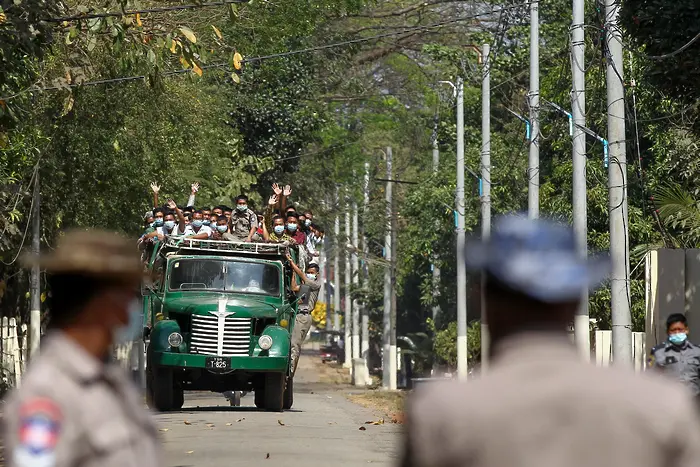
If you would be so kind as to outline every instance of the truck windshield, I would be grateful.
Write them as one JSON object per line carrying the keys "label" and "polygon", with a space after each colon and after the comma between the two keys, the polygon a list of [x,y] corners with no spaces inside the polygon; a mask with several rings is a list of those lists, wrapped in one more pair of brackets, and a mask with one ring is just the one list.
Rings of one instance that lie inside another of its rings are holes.
{"label": "truck windshield", "polygon": [[170,290],[201,290],[224,291],[278,296],[280,292],[280,280],[279,269],[274,265],[270,264],[211,259],[183,259],[176,261],[172,264],[169,285]]}

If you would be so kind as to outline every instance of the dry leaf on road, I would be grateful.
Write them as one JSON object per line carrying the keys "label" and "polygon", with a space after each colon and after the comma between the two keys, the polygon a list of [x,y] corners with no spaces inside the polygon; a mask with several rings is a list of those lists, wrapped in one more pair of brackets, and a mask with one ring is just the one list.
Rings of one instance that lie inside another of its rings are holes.
{"label": "dry leaf on road", "polygon": [[162,428],[158,431],[165,432],[169,431],[169,429],[167,428]]}
{"label": "dry leaf on road", "polygon": [[358,428],[360,429],[358,430],[362,431],[366,431],[366,428],[363,426],[362,426]]}
{"label": "dry leaf on road", "polygon": [[232,426],[232,423],[226,423],[226,426]]}
{"label": "dry leaf on road", "polygon": [[190,454],[194,453],[193,449],[192,451],[187,451],[186,454]]}
{"label": "dry leaf on road", "polygon": [[238,419],[237,422],[240,422],[246,419],[244,418],[240,418],[242,419]]}
{"label": "dry leaf on road", "polygon": [[216,426],[212,423],[207,423],[206,426],[209,427],[213,427]]}
{"label": "dry leaf on road", "polygon": [[282,421],[278,419],[278,424],[282,426],[286,426],[285,425]]}
{"label": "dry leaf on road", "polygon": [[191,422],[190,422],[186,420],[184,422],[185,425],[191,425]]}
{"label": "dry leaf on road", "polygon": [[270,454],[268,452],[266,455],[266,459],[269,459],[270,458]]}

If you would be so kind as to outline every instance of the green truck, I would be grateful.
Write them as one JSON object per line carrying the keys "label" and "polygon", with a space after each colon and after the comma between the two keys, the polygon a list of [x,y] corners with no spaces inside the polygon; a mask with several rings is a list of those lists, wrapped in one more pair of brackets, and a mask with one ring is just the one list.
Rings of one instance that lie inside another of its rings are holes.
{"label": "green truck", "polygon": [[306,298],[295,294],[289,288],[293,272],[285,262],[287,250],[296,258],[298,249],[280,244],[190,240],[180,237],[172,237],[155,245],[150,255],[148,284],[144,286],[144,313],[147,318],[146,383],[148,404],[160,411],[177,410],[184,405],[184,390],[208,390],[219,393],[234,391],[254,392],[256,407],[279,412],[293,405],[293,381],[290,377],[290,337],[298,304]]}

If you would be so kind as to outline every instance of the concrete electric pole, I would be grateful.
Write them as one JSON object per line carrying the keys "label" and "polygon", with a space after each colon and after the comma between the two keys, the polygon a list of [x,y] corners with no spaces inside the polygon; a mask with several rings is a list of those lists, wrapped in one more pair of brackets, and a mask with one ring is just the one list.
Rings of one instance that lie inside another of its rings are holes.
{"label": "concrete electric pole", "polygon": [[540,131],[539,118],[539,96],[540,92],[539,77],[539,0],[530,0],[530,80],[529,103],[531,131],[531,135],[529,151],[528,190],[528,217],[535,219],[539,217],[539,135]]}
{"label": "concrete electric pole", "polygon": [[384,277],[383,327],[382,336],[383,351],[382,354],[382,366],[383,372],[382,387],[387,390],[391,388],[391,373],[396,363],[391,361],[391,333],[392,285],[392,255],[393,251],[392,244],[392,208],[393,204],[392,191],[393,190],[392,181],[393,172],[392,167],[392,148],[387,146],[386,155],[386,165],[387,179],[385,193],[386,212],[385,217],[386,225],[384,255],[386,263]]}
{"label": "concrete electric pole", "polygon": [[[41,334],[41,301],[40,268],[36,263],[31,270],[30,287],[31,285],[30,313],[29,354],[30,358],[38,352],[40,344]],[[32,230],[32,253],[38,257],[40,253],[41,223],[41,215],[40,174],[39,168],[37,165],[35,176],[33,195]]]}
{"label": "concrete electric pole", "polygon": [[629,253],[627,195],[627,164],[625,138],[624,72],[623,67],[622,36],[618,21],[620,4],[619,0],[605,0],[605,29],[607,49],[607,68],[606,72],[607,88],[609,159],[608,169],[609,181],[609,209],[610,253],[612,265],[611,284],[612,335],[613,347],[613,363],[629,367],[633,366],[632,353],[632,327],[630,309],[629,280]]}
{"label": "concrete electric pole", "polygon": [[[585,47],[584,28],[585,0],[573,0],[573,19],[571,31],[571,41],[572,73],[573,81],[571,97],[572,119],[572,152],[573,174],[573,226],[579,253],[583,258],[587,258],[587,220],[586,135],[583,129],[586,125],[585,112],[585,60],[584,55]],[[586,361],[590,361],[590,340],[588,302],[588,287],[581,291],[581,303],[574,320],[574,329],[575,341],[582,358]]]}
{"label": "concrete electric pole", "polygon": [[347,245],[351,237],[351,218],[347,193],[346,190],[345,215],[345,241],[342,250],[345,252],[344,257],[345,272],[344,281],[344,305],[345,309],[344,320],[345,348],[345,355],[344,368],[351,368],[352,364],[353,340],[353,333],[352,329],[353,321],[353,314],[351,294],[352,271],[350,254]]}
{"label": "concrete electric pole", "polygon": [[[482,51],[483,68],[482,87],[482,136],[481,169],[482,188],[481,199],[481,217],[482,237],[484,241],[490,237],[491,221],[491,158],[490,129],[490,44],[484,44]],[[489,352],[489,337],[486,311],[485,290],[485,277],[482,273],[481,288],[481,366],[482,372],[488,368]]]}
{"label": "concrete electric pole", "polygon": [[466,380],[468,373],[467,312],[465,246],[465,170],[464,147],[464,117],[463,94],[463,79],[458,77],[456,86],[457,108],[457,175],[455,207],[457,218],[456,234],[457,280],[457,354],[458,374],[459,380]]}

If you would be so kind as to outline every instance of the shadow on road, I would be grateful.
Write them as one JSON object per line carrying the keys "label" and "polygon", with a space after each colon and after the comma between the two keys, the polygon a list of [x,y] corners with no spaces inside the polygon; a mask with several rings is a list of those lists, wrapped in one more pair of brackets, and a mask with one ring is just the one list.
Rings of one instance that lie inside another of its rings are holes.
{"label": "shadow on road", "polygon": [[[258,408],[253,406],[207,406],[203,407],[185,407],[179,410],[170,411],[169,413],[179,413],[184,414],[188,413],[209,412],[236,412],[243,413],[264,412],[268,412],[267,410]],[[290,412],[292,413],[297,412],[301,413],[301,410],[290,409],[283,412]]]}

